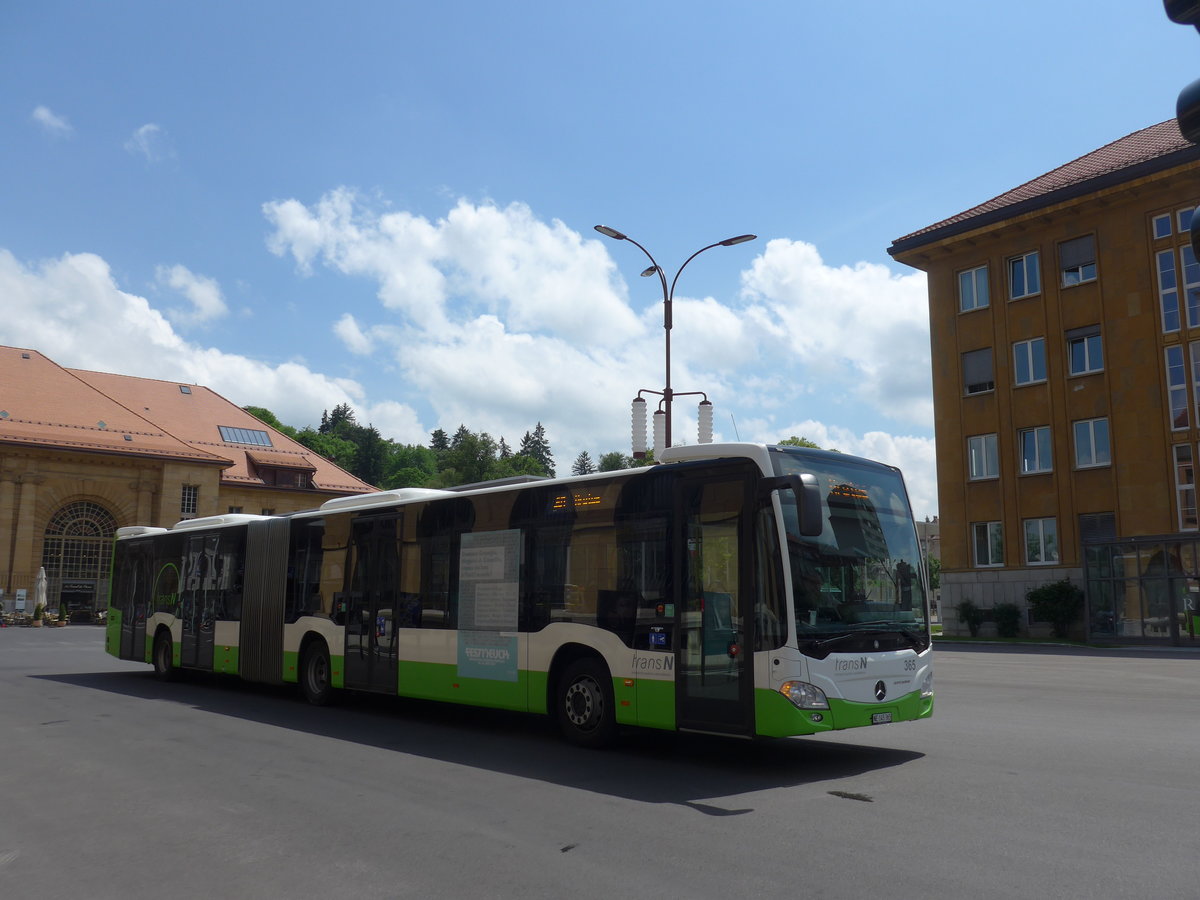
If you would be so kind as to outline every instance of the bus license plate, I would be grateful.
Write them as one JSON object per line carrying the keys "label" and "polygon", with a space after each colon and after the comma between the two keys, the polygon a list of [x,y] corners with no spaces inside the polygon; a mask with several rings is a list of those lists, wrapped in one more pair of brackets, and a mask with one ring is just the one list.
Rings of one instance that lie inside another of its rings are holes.
{"label": "bus license plate", "polygon": [[893,714],[890,712],[885,712],[883,713],[876,713],[871,715],[871,724],[876,725],[889,723],[893,722]]}

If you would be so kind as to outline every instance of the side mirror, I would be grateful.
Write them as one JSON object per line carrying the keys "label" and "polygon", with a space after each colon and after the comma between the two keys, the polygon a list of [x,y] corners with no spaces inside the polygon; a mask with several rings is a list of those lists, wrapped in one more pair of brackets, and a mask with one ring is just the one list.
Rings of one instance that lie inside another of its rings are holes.
{"label": "side mirror", "polygon": [[817,537],[823,532],[822,501],[816,476],[809,474],[764,478],[761,483],[761,488],[765,496],[776,490],[791,490],[795,495],[798,511],[800,535],[807,537]]}

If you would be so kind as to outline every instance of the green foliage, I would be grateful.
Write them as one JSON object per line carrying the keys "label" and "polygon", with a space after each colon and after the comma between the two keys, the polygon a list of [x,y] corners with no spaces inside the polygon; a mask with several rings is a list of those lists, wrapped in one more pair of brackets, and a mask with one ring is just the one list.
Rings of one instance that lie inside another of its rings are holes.
{"label": "green foliage", "polygon": [[794,436],[778,441],[778,445],[783,446],[794,446],[818,449],[822,449],[819,445],[804,437]]}
{"label": "green foliage", "polygon": [[1004,602],[994,605],[993,616],[996,626],[998,636],[1004,638],[1014,638],[1019,636],[1022,616],[1022,610],[1017,604],[1009,602]]}
{"label": "green foliage", "polygon": [[449,449],[449,439],[444,430],[439,428],[431,432],[430,449],[436,452],[445,451]]}
{"label": "green foliage", "polygon": [[38,621],[42,620],[45,614],[45,605],[39,602],[35,607],[33,613],[33,620]]}
{"label": "green foliage", "polygon": [[1084,603],[1084,593],[1067,578],[1059,581],[1045,584],[1026,592],[1026,600],[1033,613],[1035,619],[1050,623],[1055,636],[1061,639],[1068,638],[1070,625],[1082,614]]}
{"label": "green foliage", "polygon": [[985,616],[985,611],[968,599],[963,599],[956,608],[959,621],[966,624],[971,637],[977,637]]}
{"label": "green foliage", "polygon": [[584,449],[576,458],[572,467],[572,475],[582,475],[591,474],[597,471],[596,467],[593,463],[589,453]]}
{"label": "green foliage", "polygon": [[296,439],[297,432],[295,428],[284,424],[269,410],[265,408],[254,406],[246,406],[242,409],[247,412],[264,423],[291,438]]}
{"label": "green foliage", "polygon": [[927,569],[929,580],[929,586],[930,590],[938,590],[940,587],[940,580],[941,564],[940,559],[927,554],[926,559]]}
{"label": "green foliage", "polygon": [[544,428],[539,421],[533,432],[526,432],[517,454],[528,456],[540,462],[549,476],[555,476],[555,468],[553,458]]}
{"label": "green foliage", "polygon": [[334,435],[322,433],[309,426],[296,433],[295,439],[301,444],[346,470],[353,473],[355,465],[356,445],[351,441]]}
{"label": "green foliage", "polygon": [[601,455],[597,467],[597,471],[601,472],[618,471],[632,467],[632,459],[619,451],[613,451]]}

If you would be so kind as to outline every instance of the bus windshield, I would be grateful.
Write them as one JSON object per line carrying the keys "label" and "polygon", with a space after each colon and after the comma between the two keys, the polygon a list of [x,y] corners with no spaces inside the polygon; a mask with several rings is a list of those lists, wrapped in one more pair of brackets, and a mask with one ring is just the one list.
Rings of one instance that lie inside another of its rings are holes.
{"label": "bus windshield", "polygon": [[801,649],[822,656],[832,652],[911,647],[920,650],[928,645],[928,606],[922,560],[908,500],[901,475],[896,469],[830,452],[779,448],[772,453],[776,475],[812,474],[817,479],[822,500],[823,531],[818,538],[800,535],[795,495],[789,491],[781,492],[797,630]]}

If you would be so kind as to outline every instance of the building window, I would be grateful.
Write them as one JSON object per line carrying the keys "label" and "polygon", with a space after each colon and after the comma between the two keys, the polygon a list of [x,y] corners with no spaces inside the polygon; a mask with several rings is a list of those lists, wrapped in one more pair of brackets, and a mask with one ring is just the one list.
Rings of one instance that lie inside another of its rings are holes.
{"label": "building window", "polygon": [[1096,276],[1096,257],[1094,235],[1088,235],[1067,241],[1059,245],[1059,260],[1062,286],[1066,287],[1095,280]]}
{"label": "building window", "polygon": [[963,374],[965,393],[970,394],[985,392],[994,390],[994,384],[992,366],[992,350],[990,347],[964,353],[962,356]]}
{"label": "building window", "polygon": [[261,511],[261,515],[266,516],[270,516],[275,514],[275,508],[263,508]]}
{"label": "building window", "polygon": [[226,426],[218,426],[223,441],[229,443],[236,443],[260,446],[273,446],[269,434],[264,430],[242,428]]}
{"label": "building window", "polygon": [[1172,430],[1181,430],[1189,427],[1189,417],[1186,378],[1182,346],[1176,345],[1165,348],[1165,359],[1167,386]]}
{"label": "building window", "polygon": [[1116,539],[1115,514],[1110,512],[1079,514],[1080,541],[1084,543]]}
{"label": "building window", "polygon": [[1100,327],[1096,325],[1078,329],[1074,329],[1067,332],[1069,374],[1073,376],[1097,372],[1103,370],[1103,356],[1100,332]]}
{"label": "building window", "polygon": [[1049,426],[1036,427],[1019,431],[1019,442],[1021,457],[1021,466],[1020,470],[1022,474],[1044,473],[1052,470],[1051,443],[1051,430]]}
{"label": "building window", "polygon": [[1018,299],[1040,293],[1039,252],[1035,251],[1009,260],[1010,290],[1010,299]]}
{"label": "building window", "polygon": [[959,273],[960,312],[964,312],[989,306],[988,274],[987,265]]}
{"label": "building window", "polygon": [[1002,527],[1000,521],[974,523],[972,527],[975,567],[994,567],[1003,565],[1003,544]]}
{"label": "building window", "polygon": [[184,385],[179,385],[180,394],[189,395],[192,393],[190,386]]}
{"label": "building window", "polygon": [[1172,234],[1172,220],[1169,214],[1155,216],[1153,219],[1153,233],[1155,239],[1160,239],[1168,237]]}
{"label": "building window", "polygon": [[1194,208],[1181,209],[1177,213],[1178,231],[1182,234],[1188,233],[1191,227]]}
{"label": "building window", "polygon": [[999,477],[998,465],[997,434],[968,437],[969,475],[971,480],[991,479]]}
{"label": "building window", "polygon": [[198,497],[199,487],[196,485],[190,485],[186,484],[182,486],[180,512],[182,519],[195,518],[198,508]]}
{"label": "building window", "polygon": [[1054,517],[1047,518],[1029,519],[1024,521],[1026,552],[1026,563],[1031,564],[1054,564],[1059,562],[1056,522]]}
{"label": "building window", "polygon": [[228,514],[241,514],[243,511],[243,506],[228,506]]}
{"label": "building window", "polygon": [[1183,288],[1188,326],[1190,328],[1200,327],[1200,266],[1190,245],[1182,245],[1180,249],[1180,258],[1183,277]]}
{"label": "building window", "polygon": [[1077,469],[1110,465],[1109,430],[1107,417],[1074,422],[1075,450],[1075,460]]}
{"label": "building window", "polygon": [[1175,256],[1174,250],[1164,250],[1156,254],[1163,333],[1176,332],[1180,330],[1180,316]]}
{"label": "building window", "polygon": [[1043,337],[1014,343],[1014,378],[1017,385],[1030,384],[1046,380],[1045,344]]}
{"label": "building window", "polygon": [[1196,495],[1192,447],[1188,444],[1176,444],[1174,448],[1175,478],[1179,524],[1180,530],[1197,530],[1197,522]]}

